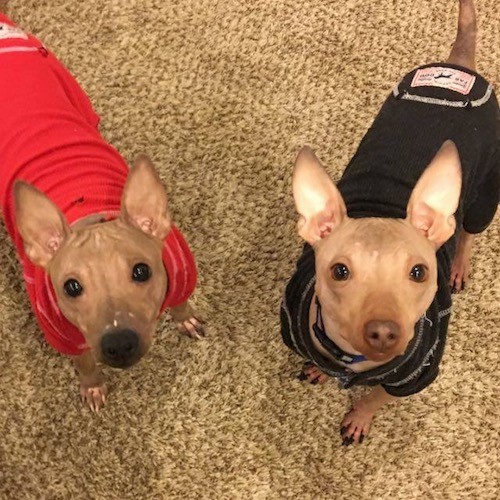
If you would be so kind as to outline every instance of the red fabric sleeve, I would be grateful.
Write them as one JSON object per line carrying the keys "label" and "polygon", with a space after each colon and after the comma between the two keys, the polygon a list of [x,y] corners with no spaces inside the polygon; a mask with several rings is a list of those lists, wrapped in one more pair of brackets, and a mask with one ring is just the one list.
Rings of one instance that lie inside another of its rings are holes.
{"label": "red fabric sleeve", "polygon": [[167,308],[175,307],[187,301],[195,289],[197,281],[197,271],[194,257],[180,231],[174,225],[164,241],[163,256],[164,265],[167,272],[168,282],[167,293],[161,309],[162,312]]}

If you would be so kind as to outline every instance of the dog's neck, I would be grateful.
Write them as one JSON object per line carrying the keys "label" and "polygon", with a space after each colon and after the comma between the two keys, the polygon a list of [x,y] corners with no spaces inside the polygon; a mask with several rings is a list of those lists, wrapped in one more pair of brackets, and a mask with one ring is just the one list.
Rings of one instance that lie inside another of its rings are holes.
{"label": "dog's neck", "polygon": [[313,332],[316,338],[329,353],[337,360],[350,365],[354,363],[358,363],[364,361],[367,359],[364,355],[352,354],[350,352],[342,350],[328,335],[325,330],[321,309],[321,304],[316,296],[316,321],[313,327]]}
{"label": "dog's neck", "polygon": [[[315,293],[311,301],[309,316],[309,331],[312,342],[318,352],[328,359],[354,372],[362,372],[383,365],[390,361],[384,361],[380,362],[368,360],[350,364],[344,363],[335,357],[329,352],[323,346],[316,337],[313,330],[313,326],[316,322],[317,314],[317,309],[316,300],[320,300]],[[338,328],[334,320],[325,315],[322,316],[324,326],[324,330],[326,334],[339,348],[348,353],[354,355],[361,355],[361,353],[352,347],[338,332]]]}

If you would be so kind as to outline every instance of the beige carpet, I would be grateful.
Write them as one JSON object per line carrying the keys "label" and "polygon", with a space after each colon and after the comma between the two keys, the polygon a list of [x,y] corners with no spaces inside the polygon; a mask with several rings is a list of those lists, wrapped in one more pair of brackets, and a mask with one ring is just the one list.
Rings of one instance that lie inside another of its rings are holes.
{"label": "beige carpet", "polygon": [[[499,217],[477,243],[471,288],[456,300],[445,357],[438,381],[422,393],[382,410],[362,447],[341,448],[337,427],[354,394],[331,384],[308,387],[294,378],[302,363],[280,341],[278,313],[281,293],[300,250],[290,189],[290,174],[294,153],[304,142],[314,146],[334,177],[338,177],[394,82],[406,71],[429,60],[445,58],[454,37],[457,7],[455,0],[302,0],[108,0],[12,0],[8,11],[17,22],[43,39],[62,59],[87,90],[101,116],[103,134],[129,159],[144,150],[156,160],[168,188],[175,216],[197,255],[201,279],[195,300],[210,322],[210,338],[198,343],[178,336],[170,322],[162,321],[156,344],[145,362],[127,372],[108,371],[110,392],[108,407],[96,417],[80,405],[72,366],[44,344],[28,306],[13,250],[2,229],[0,251],[0,498],[5,499],[396,499],[498,499],[499,475]],[[500,7],[497,0],[477,0],[480,25],[479,68],[493,83],[500,83]]]}

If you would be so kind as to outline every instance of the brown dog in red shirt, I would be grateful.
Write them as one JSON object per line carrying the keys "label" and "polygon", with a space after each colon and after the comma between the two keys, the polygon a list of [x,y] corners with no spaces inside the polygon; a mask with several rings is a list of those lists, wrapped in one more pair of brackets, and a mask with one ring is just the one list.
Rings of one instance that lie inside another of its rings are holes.
{"label": "brown dog in red shirt", "polygon": [[26,286],[35,314],[47,341],[57,350],[73,359],[79,375],[81,396],[95,412],[105,403],[107,391],[98,363],[103,363],[118,368],[126,368],[138,362],[150,348],[159,314],[168,307],[180,331],[196,339],[205,335],[203,322],[190,306],[189,299],[196,284],[196,268],[194,259],[182,235],[172,222],[166,192],[156,171],[148,157],[140,155],[130,170],[120,154],[102,138],[98,130],[99,119],[86,95],[68,71],[42,43],[16,26],[4,15],[0,13],[0,116],[0,155],[2,159],[0,177],[0,202],[5,225],[16,246],[23,268]]}

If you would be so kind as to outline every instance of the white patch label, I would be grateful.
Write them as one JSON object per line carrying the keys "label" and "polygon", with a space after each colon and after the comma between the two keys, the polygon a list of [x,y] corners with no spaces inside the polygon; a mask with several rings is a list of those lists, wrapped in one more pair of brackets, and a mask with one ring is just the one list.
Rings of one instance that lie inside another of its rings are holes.
{"label": "white patch label", "polygon": [[455,69],[443,67],[431,67],[417,70],[412,80],[411,87],[429,86],[449,89],[465,95],[469,94],[475,82],[476,78],[474,75]]}
{"label": "white patch label", "polygon": [[5,23],[0,23],[0,40],[14,38],[28,39],[28,35],[19,28]]}

